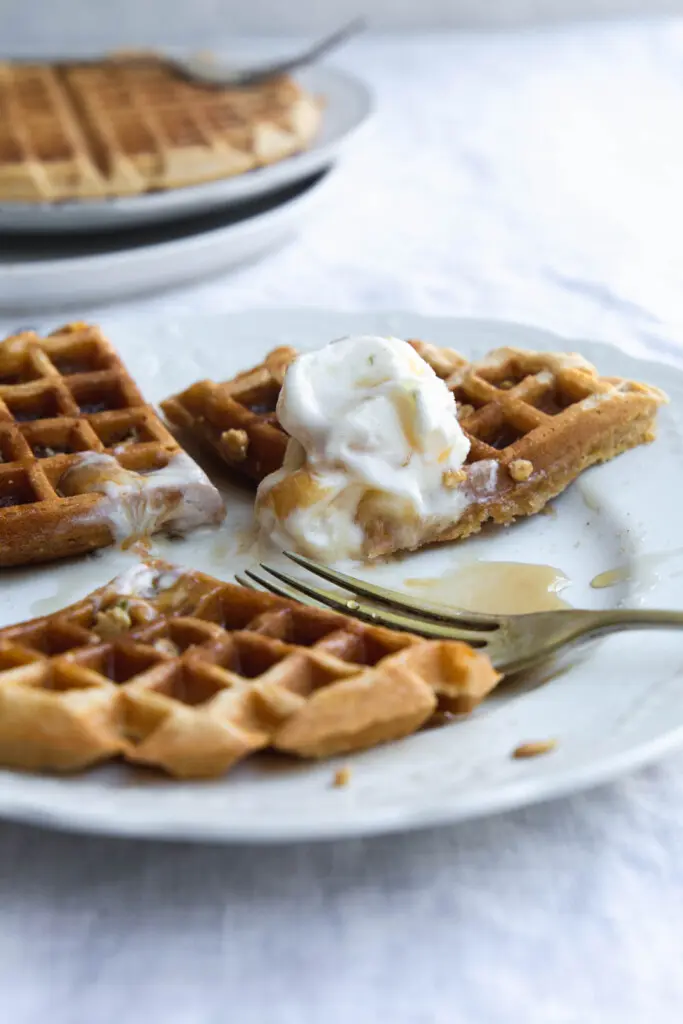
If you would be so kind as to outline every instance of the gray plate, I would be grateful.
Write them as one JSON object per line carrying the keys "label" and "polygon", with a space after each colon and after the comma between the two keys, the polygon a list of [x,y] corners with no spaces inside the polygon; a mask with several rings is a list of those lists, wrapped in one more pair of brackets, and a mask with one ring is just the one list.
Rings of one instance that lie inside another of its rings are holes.
{"label": "gray plate", "polygon": [[303,71],[297,76],[302,85],[326,100],[321,129],[311,148],[278,163],[230,178],[210,182],[195,186],[145,194],[134,197],[70,201],[55,203],[0,202],[0,229],[18,232],[52,233],[115,229],[130,226],[164,222],[256,199],[288,185],[302,180],[330,166],[337,158],[341,150],[368,118],[372,109],[371,97],[365,85],[352,76],[333,68],[320,66]]}
{"label": "gray plate", "polygon": [[119,300],[150,291],[178,286],[252,261],[292,239],[324,190],[330,173],[324,172],[262,198],[223,210],[185,218],[167,224],[82,235],[6,235],[0,243],[0,311],[25,313],[45,309],[78,309],[86,305]]}

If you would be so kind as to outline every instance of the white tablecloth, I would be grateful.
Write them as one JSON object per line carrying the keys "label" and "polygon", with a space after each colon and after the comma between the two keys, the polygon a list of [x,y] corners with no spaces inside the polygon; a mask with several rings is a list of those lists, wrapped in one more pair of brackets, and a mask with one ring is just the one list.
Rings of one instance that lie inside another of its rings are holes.
{"label": "white tablecloth", "polygon": [[[680,962],[683,880],[683,756],[608,788],[496,819],[413,836],[278,849],[197,848],[57,835],[13,825],[0,826],[0,1020],[13,1024],[138,1024],[263,1024],[518,1024],[678,1023],[683,999]],[[596,337],[675,360],[683,339],[681,287],[683,220],[683,22],[569,29],[518,36],[366,41],[345,53],[343,62],[366,77],[378,91],[379,113],[374,132],[348,161],[330,194],[330,202],[300,240],[260,265],[195,290],[129,304],[142,318],[265,305],[389,308],[509,318],[543,325],[569,335]],[[117,310],[82,311],[109,324]]]}

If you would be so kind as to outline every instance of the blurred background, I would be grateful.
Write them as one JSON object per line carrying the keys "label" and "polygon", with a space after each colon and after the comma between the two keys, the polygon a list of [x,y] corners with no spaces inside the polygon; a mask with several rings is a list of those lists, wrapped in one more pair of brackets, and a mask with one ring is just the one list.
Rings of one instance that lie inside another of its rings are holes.
{"label": "blurred background", "polygon": [[376,30],[443,29],[497,29],[519,27],[539,22],[556,23],[571,19],[597,19],[683,12],[683,0],[419,0],[298,0],[288,3],[271,0],[139,0],[0,0],[0,37],[4,51],[69,43],[76,46],[80,41],[108,45],[129,42],[132,37],[139,43],[194,43],[241,33],[283,34],[324,31],[358,12],[366,15]]}
{"label": "blurred background", "polygon": [[[313,213],[291,212],[297,240],[270,259],[185,291],[137,300],[136,310],[165,316],[259,306],[327,306],[331,308],[410,308],[423,313],[504,318],[536,324],[571,337],[597,337],[642,353],[656,348],[663,358],[680,358],[683,334],[680,292],[683,150],[683,0],[292,0],[0,0],[0,48],[7,54],[103,52],[120,47],[163,46],[241,54],[253,46],[291,54],[290,37],[316,38],[362,13],[370,30],[330,57],[329,65],[360,82],[372,97],[376,113],[371,126],[328,179]],[[104,297],[87,302],[72,284],[40,288],[41,305],[69,297],[81,316],[99,317]],[[24,278],[54,273],[43,249],[32,250],[29,268],[22,239],[15,244]],[[2,276],[4,239],[0,249],[0,317],[16,299],[16,281]],[[113,292],[115,280],[90,261],[85,269]],[[38,286],[28,282],[21,303],[38,302]],[[325,112],[328,126],[341,114],[334,101]],[[237,258],[227,235],[220,259]],[[106,301],[130,298],[123,290]],[[283,217],[296,205],[282,203]]]}

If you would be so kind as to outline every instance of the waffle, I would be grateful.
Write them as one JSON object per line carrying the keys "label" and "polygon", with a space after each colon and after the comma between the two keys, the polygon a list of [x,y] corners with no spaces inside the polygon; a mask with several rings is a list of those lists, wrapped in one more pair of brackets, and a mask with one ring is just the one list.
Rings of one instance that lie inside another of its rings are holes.
{"label": "waffle", "polygon": [[263,363],[227,382],[217,383],[210,380],[199,381],[186,390],[161,402],[161,408],[171,423],[203,446],[209,446],[233,469],[257,483],[282,466],[288,439],[276,416],[276,405],[286,370],[297,354],[295,349],[284,346],[275,349],[267,355]]}
{"label": "waffle", "polygon": [[[415,340],[410,343],[447,384],[457,403],[459,421],[472,446],[465,465],[468,506],[455,524],[409,528],[400,540],[381,516],[373,513],[364,524],[367,556],[373,557],[403,548],[415,548],[431,542],[459,539],[476,532],[489,520],[502,524],[540,511],[550,499],[558,495],[586,468],[654,438],[655,411],[667,398],[659,389],[618,378],[602,377],[581,356],[571,353],[540,353],[509,348],[493,351],[480,361],[471,362],[452,350]],[[224,384],[202,381],[161,404],[170,422],[218,452],[226,463],[257,483],[282,464],[287,438],[274,413],[286,367],[297,355],[293,348],[279,348],[270,353],[262,364]]]}
{"label": "waffle", "polygon": [[251,753],[269,747],[307,758],[320,758],[370,747],[411,734],[438,712],[469,713],[500,680],[485,656],[458,642],[435,642],[362,624],[335,613],[311,608],[157,562],[137,565],[105,587],[60,613],[0,630],[0,764],[20,768],[72,772],[117,756],[185,778],[217,776]]}
{"label": "waffle", "polygon": [[207,89],[176,79],[162,61],[141,63],[117,59],[89,64],[26,64],[0,63],[0,200],[43,201],[133,195],[152,190],[175,188],[235,175],[283,159],[308,146],[320,122],[320,103],[286,76],[246,89]]}
{"label": "waffle", "polygon": [[182,450],[141,395],[115,351],[96,328],[75,322],[42,339],[29,330],[0,342],[0,567],[36,562],[87,552],[118,541],[127,543],[163,528],[179,532],[222,519],[224,512],[220,496],[203,472]]}

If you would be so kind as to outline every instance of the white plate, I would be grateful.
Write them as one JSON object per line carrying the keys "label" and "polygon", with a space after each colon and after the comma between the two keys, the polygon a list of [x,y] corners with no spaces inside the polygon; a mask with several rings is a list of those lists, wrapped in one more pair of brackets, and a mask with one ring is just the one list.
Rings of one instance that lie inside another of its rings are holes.
{"label": "white plate", "polygon": [[93,304],[120,300],[158,289],[175,287],[252,262],[291,240],[320,199],[332,172],[326,172],[248,203],[162,225],[89,235],[5,236],[0,249],[0,309],[9,312],[33,312],[40,309],[78,308]]}
{"label": "white plate", "polygon": [[[68,779],[0,771],[0,815],[54,826],[124,835],[206,840],[276,842],[407,830],[464,819],[559,796],[609,779],[663,755],[683,742],[683,644],[680,634],[642,633],[611,638],[573,658],[571,670],[540,687],[527,684],[503,687],[468,720],[423,733],[394,744],[344,759],[352,768],[351,783],[343,790],[330,787],[337,761],[278,770],[257,758],[215,782],[179,783],[111,765]],[[659,441],[590,471],[556,503],[557,516],[539,516],[461,544],[433,549],[369,571],[372,577],[398,587],[407,576],[433,576],[454,565],[476,559],[552,563],[574,580],[566,595],[575,606],[607,607],[619,603],[682,608],[680,526],[683,375],[672,368],[639,361],[601,344],[568,342],[546,332],[504,323],[428,319],[407,314],[363,315],[287,311],[226,315],[142,328],[132,322],[117,320],[109,332],[143,389],[156,400],[202,376],[228,377],[280,342],[310,347],[347,333],[364,331],[423,337],[475,356],[504,343],[542,349],[577,347],[606,373],[633,376],[666,388],[674,401],[662,411]],[[78,598],[117,573],[126,557],[110,550],[99,557],[28,571],[4,572],[0,592],[0,625],[50,611]],[[244,552],[245,532],[252,520],[249,491],[228,486],[229,515],[223,529],[158,546],[160,554],[227,579],[254,557]],[[597,573],[635,558],[635,581],[611,589],[591,590],[588,583]],[[522,761],[509,756],[520,741],[557,738],[558,748],[548,756]],[[670,560],[639,563],[639,556],[665,552]]]}
{"label": "white plate", "polygon": [[51,203],[0,202],[0,229],[24,232],[68,232],[113,229],[168,221],[268,196],[272,192],[307,178],[331,166],[358,130],[367,120],[372,110],[370,93],[364,84],[350,74],[320,65],[301,72],[297,77],[303,86],[325,99],[325,107],[320,131],[309,149],[277,163],[238,176],[189,187],[145,194],[133,197]]}

